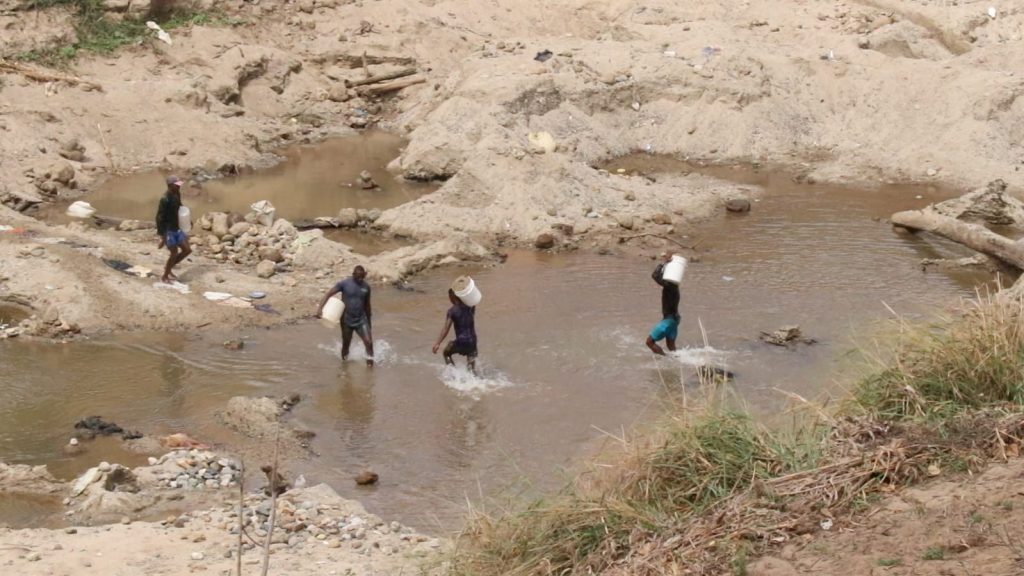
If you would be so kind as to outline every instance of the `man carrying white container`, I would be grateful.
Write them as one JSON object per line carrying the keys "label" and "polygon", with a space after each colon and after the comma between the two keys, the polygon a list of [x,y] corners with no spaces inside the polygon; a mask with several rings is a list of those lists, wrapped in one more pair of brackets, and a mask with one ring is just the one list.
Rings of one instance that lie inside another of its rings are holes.
{"label": "man carrying white container", "polygon": [[363,266],[356,266],[353,271],[352,276],[344,279],[333,286],[325,295],[321,301],[316,313],[317,317],[321,316],[325,305],[330,298],[336,294],[340,293],[345,306],[343,314],[340,320],[342,336],[342,361],[347,360],[353,333],[358,333],[365,346],[367,366],[372,367],[374,363],[373,354],[373,343],[371,325],[372,310],[371,305],[371,290],[369,284],[365,281],[366,272]]}
{"label": "man carrying white container", "polygon": [[663,319],[655,326],[646,340],[646,344],[651,351],[658,355],[667,355],[658,342],[664,339],[668,350],[675,351],[680,319],[679,311],[680,293],[678,284],[681,280],[686,261],[681,257],[667,253],[662,255],[662,262],[658,264],[652,275],[655,282],[662,287],[662,294],[661,299]]}
{"label": "man carrying white container", "polygon": [[[157,232],[159,237],[158,248],[166,246],[169,251],[169,255],[160,281],[167,283],[177,279],[172,270],[179,263],[189,256],[192,251],[189,243],[187,231],[183,229],[181,225],[183,221],[181,196],[180,192],[183,181],[176,176],[168,176],[166,180],[167,188],[165,193],[160,199],[155,220]],[[190,225],[190,221],[186,220],[185,224]]]}

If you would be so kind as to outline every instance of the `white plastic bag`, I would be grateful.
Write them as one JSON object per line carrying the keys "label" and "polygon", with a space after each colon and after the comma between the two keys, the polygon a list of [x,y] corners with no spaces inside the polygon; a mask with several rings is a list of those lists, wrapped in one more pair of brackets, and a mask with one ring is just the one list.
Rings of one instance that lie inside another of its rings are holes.
{"label": "white plastic bag", "polygon": [[275,219],[276,210],[272,203],[267,200],[261,200],[251,205],[250,207],[256,214],[258,223],[264,226],[271,226]]}

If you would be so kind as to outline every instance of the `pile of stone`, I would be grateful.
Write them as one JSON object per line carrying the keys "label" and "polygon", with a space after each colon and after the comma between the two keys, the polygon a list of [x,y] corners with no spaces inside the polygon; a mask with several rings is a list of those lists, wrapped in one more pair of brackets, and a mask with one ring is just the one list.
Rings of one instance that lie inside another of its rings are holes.
{"label": "pile of stone", "polygon": [[[412,529],[394,521],[386,522],[373,515],[347,505],[336,503],[338,496],[319,498],[318,495],[328,495],[329,488],[318,486],[289,493],[277,500],[277,509],[271,541],[272,547],[283,546],[294,548],[312,544],[333,548],[347,547],[368,554],[375,551],[391,554],[399,553],[402,548],[421,546],[426,550],[441,548],[441,541],[417,533]],[[241,523],[246,534],[261,543],[270,531],[271,498],[255,492],[245,497]],[[205,525],[212,525],[232,534],[239,534],[238,506],[229,504],[218,510],[191,514]],[[191,518],[185,516],[167,518],[165,524],[184,528]]]}
{"label": "pile of stone", "polygon": [[231,262],[242,265],[257,265],[258,272],[261,277],[269,277],[278,271],[290,265],[294,252],[294,242],[298,234],[296,229],[288,220],[278,219],[268,226],[260,213],[253,211],[244,216],[235,213],[215,212],[203,215],[197,223],[197,227],[192,236],[192,245],[209,257],[224,262]]}
{"label": "pile of stone", "polygon": [[242,474],[240,465],[232,459],[209,452],[194,449],[174,451],[159,458],[150,458],[149,462],[151,466],[160,466],[165,469],[155,475],[160,485],[173,489],[195,490],[228,488],[237,486]]}
{"label": "pile of stone", "polygon": [[367,210],[351,208],[344,208],[339,211],[337,218],[337,226],[345,228],[349,228],[361,226],[368,226],[380,218],[382,213],[381,210],[375,208]]}

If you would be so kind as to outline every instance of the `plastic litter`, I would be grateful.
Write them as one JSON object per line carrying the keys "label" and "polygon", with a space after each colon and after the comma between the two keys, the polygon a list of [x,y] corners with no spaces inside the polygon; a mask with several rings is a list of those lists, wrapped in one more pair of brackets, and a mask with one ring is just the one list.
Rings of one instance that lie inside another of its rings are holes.
{"label": "plastic litter", "polygon": [[212,291],[208,291],[203,293],[203,297],[208,300],[216,302],[226,300],[233,297],[233,295],[229,293],[217,292]]}
{"label": "plastic litter", "polygon": [[539,62],[544,62],[550,59],[554,54],[549,50],[544,50],[537,53],[534,59]]}
{"label": "plastic litter", "polygon": [[557,148],[557,143],[554,138],[550,133],[541,131],[543,132],[532,132],[528,134],[528,140],[532,147],[539,151],[542,151],[546,153],[553,153]]}
{"label": "plastic litter", "polygon": [[252,299],[262,299],[266,297],[268,295],[264,292],[260,291],[252,291],[248,296]]}
{"label": "plastic litter", "polygon": [[249,207],[256,213],[258,222],[262,225],[267,226],[271,226],[273,223],[275,218],[276,210],[272,203],[267,200],[260,200]]}
{"label": "plastic litter", "polygon": [[156,23],[152,21],[147,21],[146,25],[149,29],[154,30],[157,34],[157,38],[167,44],[172,45],[173,43],[169,34],[165,31]]}
{"label": "plastic litter", "polygon": [[995,19],[997,15],[997,11],[995,7],[994,6],[990,6],[987,11],[988,16],[992,19]]}
{"label": "plastic litter", "polygon": [[190,294],[190,290],[188,286],[180,282],[176,281],[172,281],[171,283],[167,283],[160,281],[153,283],[154,288],[162,289],[166,289],[173,290],[182,294]]}
{"label": "plastic litter", "polygon": [[83,219],[91,217],[97,211],[88,202],[80,201],[76,201],[67,208],[67,215],[75,218],[79,218]]}

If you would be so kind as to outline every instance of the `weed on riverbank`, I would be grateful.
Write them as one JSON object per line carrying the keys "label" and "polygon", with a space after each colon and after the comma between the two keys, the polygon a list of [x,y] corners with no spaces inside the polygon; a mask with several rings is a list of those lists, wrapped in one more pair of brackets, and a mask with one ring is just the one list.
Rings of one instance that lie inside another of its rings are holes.
{"label": "weed on riverbank", "polygon": [[495,515],[476,514],[461,537],[452,563],[456,574],[743,574],[749,557],[800,535],[828,529],[867,508],[883,494],[932,476],[980,467],[991,458],[1016,456],[1023,436],[1024,329],[1021,303],[987,299],[972,303],[961,317],[940,327],[901,327],[899,342],[886,368],[863,380],[837,415],[814,409],[814,416],[787,431],[769,430],[721,401],[709,401],[697,412],[685,410],[667,417],[658,430],[624,442],[625,452],[613,466],[597,466],[556,496],[533,503],[523,510]]}
{"label": "weed on riverbank", "polygon": [[116,17],[107,11],[102,0],[36,0],[28,6],[33,9],[42,9],[65,5],[74,10],[76,38],[73,42],[30,50],[14,55],[13,59],[58,68],[66,66],[82,53],[108,54],[124,46],[139,44],[155,35],[146,25],[147,19],[152,19],[167,31],[194,25],[225,25],[236,24],[219,13],[192,9],[188,2],[171,2],[155,3],[152,13],[141,18],[125,17]]}

